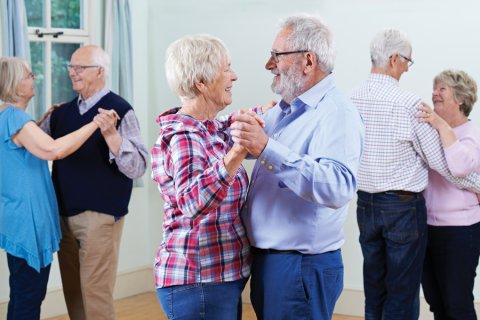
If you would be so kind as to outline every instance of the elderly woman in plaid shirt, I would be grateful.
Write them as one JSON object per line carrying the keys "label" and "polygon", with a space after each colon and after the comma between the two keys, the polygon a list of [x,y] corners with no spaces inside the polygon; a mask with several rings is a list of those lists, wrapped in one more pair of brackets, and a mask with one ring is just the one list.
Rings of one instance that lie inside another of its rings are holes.
{"label": "elderly woman in plaid shirt", "polygon": [[[221,40],[208,35],[196,35],[181,38],[171,44],[166,53],[166,76],[171,89],[180,97],[181,107],[168,110],[156,119],[160,126],[159,136],[152,150],[152,179],[157,183],[164,203],[163,240],[155,258],[155,279],[158,297],[165,313],[169,319],[241,319],[241,293],[249,276],[251,259],[249,245],[244,227],[240,218],[240,210],[245,200],[248,186],[247,173],[241,164],[247,153],[242,147],[233,143],[227,129],[232,121],[230,117],[215,119],[217,114],[232,102],[232,84],[238,78],[231,68],[229,54]],[[260,106],[250,111],[250,116],[263,111]]]}

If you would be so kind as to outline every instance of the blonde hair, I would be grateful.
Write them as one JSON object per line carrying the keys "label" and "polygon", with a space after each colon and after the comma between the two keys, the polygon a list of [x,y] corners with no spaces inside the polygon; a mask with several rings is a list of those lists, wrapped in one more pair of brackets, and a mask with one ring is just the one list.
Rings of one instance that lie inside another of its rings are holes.
{"label": "blonde hair", "polygon": [[0,57],[0,100],[9,103],[13,103],[17,102],[21,99],[17,94],[17,90],[21,82],[24,78],[26,72],[31,72],[31,68],[26,60],[16,57]]}

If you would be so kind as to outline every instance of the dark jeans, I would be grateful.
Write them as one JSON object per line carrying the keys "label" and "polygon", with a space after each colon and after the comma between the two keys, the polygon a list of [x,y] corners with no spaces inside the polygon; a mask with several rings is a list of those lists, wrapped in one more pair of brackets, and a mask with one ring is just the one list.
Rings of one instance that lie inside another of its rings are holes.
{"label": "dark jeans", "polygon": [[257,253],[253,251],[253,260],[251,280],[251,300],[258,320],[315,320],[328,320],[332,318],[334,306],[342,291],[344,269],[340,250],[314,255],[274,253]]}
{"label": "dark jeans", "polygon": [[365,296],[365,320],[409,320],[418,319],[419,313],[419,291],[427,238],[426,210],[424,198],[421,194],[403,195],[388,192],[371,194],[359,190],[357,206],[357,219],[360,231],[360,242],[364,259],[363,272]]}
{"label": "dark jeans", "polygon": [[168,319],[183,320],[240,320],[242,317],[242,303],[241,294],[248,279],[237,280],[237,281],[214,283],[204,283],[180,285],[162,288],[157,288],[157,295],[163,310]]}
{"label": "dark jeans", "polygon": [[7,320],[31,320],[40,319],[40,314],[41,304],[45,297],[50,270],[50,265],[44,268],[40,269],[40,273],[30,267],[24,259],[18,258],[7,253],[7,258],[10,274],[9,278],[10,290],[10,299],[8,305]]}
{"label": "dark jeans", "polygon": [[428,241],[423,274],[422,284],[425,297],[436,320],[451,319],[468,320],[477,319],[475,312],[473,291],[480,250],[480,223],[469,226],[444,226],[440,227],[428,226]]}

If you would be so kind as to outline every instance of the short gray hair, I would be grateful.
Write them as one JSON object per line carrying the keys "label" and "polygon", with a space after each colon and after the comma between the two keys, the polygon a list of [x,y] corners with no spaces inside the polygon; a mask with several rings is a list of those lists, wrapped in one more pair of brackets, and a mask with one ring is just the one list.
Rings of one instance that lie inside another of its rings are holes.
{"label": "short gray hair", "polygon": [[332,32],[325,23],[318,18],[306,15],[296,15],[287,18],[280,23],[280,29],[282,30],[286,29],[291,31],[286,41],[289,50],[308,50],[315,53],[321,70],[324,72],[328,73],[332,71],[334,67],[335,55],[335,44]]}
{"label": "short gray hair", "polygon": [[100,47],[92,45],[86,47],[91,47],[92,51],[92,56],[93,62],[97,65],[101,66],[104,70],[105,75],[108,75],[110,70],[111,60],[109,55]]}
{"label": "short gray hair", "polygon": [[444,83],[452,89],[453,93],[455,99],[459,102],[463,100],[463,104],[460,105],[460,110],[468,117],[477,99],[477,85],[475,80],[469,75],[465,71],[449,70],[444,70],[434,78],[434,86],[440,82]]}
{"label": "short gray hair", "polygon": [[372,64],[375,67],[386,67],[388,63],[390,57],[394,54],[399,54],[405,56],[411,55],[411,44],[405,34],[398,30],[392,29],[387,29],[382,31],[375,36],[371,42],[370,47],[370,52]]}
{"label": "short gray hair", "polygon": [[17,94],[17,90],[21,82],[25,77],[25,73],[32,72],[29,64],[26,60],[16,57],[0,57],[0,100],[7,103],[13,103],[17,102],[21,99]]}
{"label": "short gray hair", "polygon": [[230,55],[223,42],[219,39],[210,35],[204,34],[192,35],[185,36],[173,42],[167,49],[165,67],[167,80],[171,90],[177,94],[182,101],[196,97],[196,90],[195,83],[200,81],[211,82],[218,76],[218,71],[221,66],[224,58],[230,59]]}

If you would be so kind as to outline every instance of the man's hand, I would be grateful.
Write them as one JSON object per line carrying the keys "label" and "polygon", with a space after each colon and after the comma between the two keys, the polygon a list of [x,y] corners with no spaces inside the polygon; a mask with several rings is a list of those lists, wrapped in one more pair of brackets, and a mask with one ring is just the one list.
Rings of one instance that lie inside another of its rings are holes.
{"label": "man's hand", "polygon": [[120,118],[116,112],[115,110],[107,110],[100,108],[98,109],[99,113],[95,116],[93,121],[98,125],[102,133],[102,135],[106,136],[115,134],[117,121],[121,119]]}
{"label": "man's hand", "polygon": [[120,118],[115,110],[107,110],[100,108],[98,108],[99,113],[94,117],[93,121],[97,124],[100,129],[103,136],[111,152],[117,157],[123,140],[116,128],[117,121],[121,119]]}
{"label": "man's hand", "polygon": [[240,113],[233,116],[234,123],[231,126],[231,133],[233,141],[237,143],[248,151],[253,157],[258,158],[268,142],[269,137],[266,134],[262,128],[264,124],[263,119],[259,122],[259,118],[246,111],[240,110]]}

